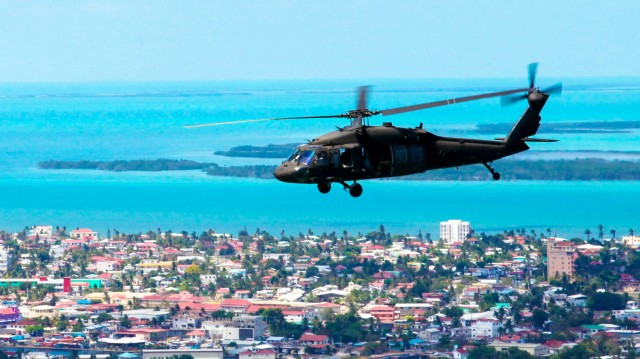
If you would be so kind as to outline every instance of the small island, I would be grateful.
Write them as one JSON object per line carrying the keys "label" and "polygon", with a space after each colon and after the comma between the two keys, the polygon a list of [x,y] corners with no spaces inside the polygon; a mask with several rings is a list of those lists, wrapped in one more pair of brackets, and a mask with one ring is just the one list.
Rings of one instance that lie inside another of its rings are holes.
{"label": "small island", "polygon": [[[502,175],[504,180],[546,180],[569,181],[591,181],[640,180],[640,161],[611,161],[595,158],[566,160],[517,160],[507,159],[496,162],[494,166]],[[274,179],[273,174],[276,166],[266,165],[222,166],[215,163],[206,163],[188,160],[158,159],[152,160],[80,161],[59,161],[53,160],[38,163],[38,167],[42,169],[69,169],[80,170],[87,169],[119,172],[128,171],[163,171],[200,170],[211,176],[240,177],[247,178]],[[426,181],[479,181],[492,180],[489,173],[482,165],[476,165],[428,171],[424,173],[401,177],[392,177],[391,180],[396,179]]]}
{"label": "small island", "polygon": [[264,146],[260,146],[246,145],[234,147],[226,151],[217,151],[213,153],[216,155],[231,157],[267,158],[287,158],[299,144],[293,144],[271,144]]}

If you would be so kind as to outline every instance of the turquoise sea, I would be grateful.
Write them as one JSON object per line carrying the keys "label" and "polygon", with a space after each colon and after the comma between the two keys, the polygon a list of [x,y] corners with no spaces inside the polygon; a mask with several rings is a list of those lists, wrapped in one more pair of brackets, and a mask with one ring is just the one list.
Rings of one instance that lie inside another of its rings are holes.
{"label": "turquoise sea", "polygon": [[[183,158],[227,164],[274,164],[280,160],[232,159],[213,155],[214,151],[239,145],[302,142],[346,124],[336,120],[308,120],[237,125],[186,130],[183,126],[189,124],[253,118],[340,113],[355,107],[354,88],[362,84],[373,84],[369,108],[381,109],[516,87],[526,80],[512,79],[468,80],[240,82],[36,84],[0,84],[0,229],[13,231],[37,224],[92,228],[101,232],[113,227],[124,233],[160,229],[199,231],[211,228],[219,232],[236,233],[245,226],[250,232],[259,227],[273,233],[349,231],[353,233],[373,231],[381,224],[394,233],[430,232],[436,238],[440,221],[455,218],[468,219],[477,231],[493,232],[516,228],[556,231],[559,236],[574,237],[601,224],[620,233],[640,229],[640,182],[446,182],[364,181],[364,196],[354,200],[336,186],[329,195],[320,195],[314,186],[282,184],[276,181],[209,177],[197,171],[164,173],[110,173],[94,171],[64,171],[38,170],[36,162],[46,160]],[[640,103],[640,78],[601,78],[597,79],[563,79],[565,90],[561,97],[551,97],[542,113],[543,124],[581,121],[630,123],[628,128],[596,132],[544,134],[561,141],[553,144],[534,144],[527,157],[582,156],[583,151],[617,151],[601,155],[611,159],[636,156],[640,149],[638,127]],[[415,126],[420,123],[437,134],[490,138],[505,134],[478,134],[475,125],[515,121],[527,104],[501,108],[497,98],[384,118],[373,118],[372,123],[390,121],[399,126]],[[542,87],[558,79],[538,79]]]}

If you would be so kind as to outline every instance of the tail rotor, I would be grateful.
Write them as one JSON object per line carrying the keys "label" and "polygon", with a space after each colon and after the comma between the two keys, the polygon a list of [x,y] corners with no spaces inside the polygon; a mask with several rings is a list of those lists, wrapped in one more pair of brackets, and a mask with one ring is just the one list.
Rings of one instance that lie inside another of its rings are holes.
{"label": "tail rotor", "polygon": [[511,105],[521,100],[525,99],[529,99],[532,94],[536,93],[540,93],[548,95],[554,94],[561,95],[562,91],[562,84],[560,82],[543,89],[542,90],[536,87],[536,79],[539,62],[535,62],[528,65],[528,73],[529,87],[526,94],[518,94],[505,96],[501,97],[501,105],[506,106]]}

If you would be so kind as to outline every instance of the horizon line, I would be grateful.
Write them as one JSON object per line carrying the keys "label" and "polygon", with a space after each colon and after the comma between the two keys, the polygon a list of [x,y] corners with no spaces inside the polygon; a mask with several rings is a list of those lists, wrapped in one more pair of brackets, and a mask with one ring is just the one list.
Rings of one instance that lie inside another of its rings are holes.
{"label": "horizon line", "polygon": [[[241,82],[247,83],[254,82],[258,83],[263,82],[335,82],[342,81],[346,82],[397,81],[426,81],[435,80],[439,81],[446,80],[477,80],[481,81],[496,80],[503,80],[514,81],[523,80],[525,77],[454,77],[396,78],[387,77],[357,78],[326,78],[320,79],[316,78],[296,79],[275,78],[273,79],[181,79],[160,79],[156,80],[150,79],[133,80],[121,79],[102,79],[80,80],[62,80],[40,81],[0,81],[0,86],[7,85],[49,85],[74,84],[78,85],[85,84],[103,84],[126,83],[218,83]],[[640,80],[640,75],[594,75],[592,76],[571,76],[563,77],[545,76],[539,78],[546,79],[566,80],[573,79],[587,80],[590,79],[615,79]]]}

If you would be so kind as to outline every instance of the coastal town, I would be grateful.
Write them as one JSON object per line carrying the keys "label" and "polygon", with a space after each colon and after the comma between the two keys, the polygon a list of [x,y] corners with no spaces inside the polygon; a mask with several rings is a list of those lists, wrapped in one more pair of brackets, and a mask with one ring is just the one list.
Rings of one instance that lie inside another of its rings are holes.
{"label": "coastal town", "polygon": [[439,235],[390,233],[382,225],[368,233],[333,232],[329,233],[269,233],[260,229],[221,234],[212,229],[201,233],[157,229],[142,233],[123,233],[110,228],[104,234],[88,228],[70,228],[47,225],[31,226],[17,233],[1,231],[0,266],[0,339],[3,356],[109,358],[234,358],[238,359],[429,358],[635,358],[640,347],[640,306],[637,295],[640,290],[640,237],[631,230],[621,234],[600,225],[585,230],[582,238],[558,239],[550,228],[543,231],[520,229],[478,234],[466,220],[441,221]]}

